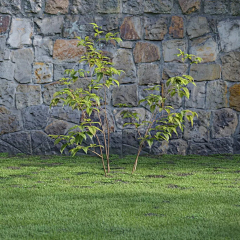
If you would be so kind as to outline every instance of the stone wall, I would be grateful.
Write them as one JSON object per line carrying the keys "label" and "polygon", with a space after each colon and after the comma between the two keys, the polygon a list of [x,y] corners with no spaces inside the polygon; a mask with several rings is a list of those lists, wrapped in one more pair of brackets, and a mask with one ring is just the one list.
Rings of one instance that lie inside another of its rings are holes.
{"label": "stone wall", "polygon": [[[121,84],[119,88],[114,88],[107,98],[109,105],[108,115],[111,122],[113,132],[111,138],[112,153],[122,154],[135,154],[137,146],[137,136],[133,129],[123,129],[123,120],[120,115],[122,109],[115,107],[119,103],[126,103],[132,106],[135,111],[141,115],[141,120],[147,119],[149,112],[142,106],[138,106],[138,102],[146,93],[144,89],[149,84],[156,84],[163,83],[170,77],[185,73],[192,75],[196,81],[197,88],[190,87],[191,95],[190,100],[174,98],[169,103],[178,108],[189,108],[198,112],[199,118],[194,121],[194,126],[187,125],[183,133],[173,137],[169,143],[155,143],[151,153],[191,154],[240,153],[239,115],[240,111],[240,0],[94,0],[0,0],[0,152],[35,154],[58,154],[60,145],[54,146],[53,141],[47,134],[65,134],[69,128],[80,121],[81,114],[68,108],[57,107],[49,109],[51,98],[54,92],[62,87],[58,81],[63,75],[64,70],[68,68],[78,68],[78,60],[83,52],[83,48],[77,47],[77,40],[73,37],[80,36],[92,35],[92,28],[88,23],[95,22],[107,31],[119,32],[123,41],[119,46],[113,45],[105,47],[105,51],[112,57],[118,68],[124,70],[125,74],[120,77]],[[203,58],[203,63],[198,65],[191,65],[187,62],[181,64],[176,56],[177,48],[199,56]],[[87,85],[87,79],[80,79],[77,86],[83,86]],[[144,151],[149,152],[147,146]]]}

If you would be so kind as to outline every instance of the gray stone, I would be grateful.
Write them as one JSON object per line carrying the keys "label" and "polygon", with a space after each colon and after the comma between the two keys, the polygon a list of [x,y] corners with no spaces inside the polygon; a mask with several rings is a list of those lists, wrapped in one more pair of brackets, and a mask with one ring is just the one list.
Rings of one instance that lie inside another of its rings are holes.
{"label": "gray stone", "polygon": [[[143,100],[141,99],[145,98],[151,94],[158,95],[160,95],[160,89],[159,91],[157,90],[146,90],[150,88],[150,86],[139,86],[139,100]],[[148,109],[148,110],[150,109],[149,105],[146,104],[146,102],[142,102],[141,104],[140,102],[140,106],[141,106]]]}
{"label": "gray stone", "polygon": [[136,68],[133,59],[132,53],[130,50],[124,49],[118,49],[115,54],[113,59],[114,67],[117,69],[125,71],[119,76],[116,76],[116,79],[119,80],[120,83],[132,83],[136,82]]}
{"label": "gray stone", "polygon": [[143,9],[142,8],[143,4],[143,0],[123,0],[123,13],[132,14],[137,14],[142,13]]}
{"label": "gray stone", "polygon": [[[95,16],[95,21],[100,27],[101,25],[103,30],[108,32],[110,31],[119,30],[119,25],[120,19],[118,14],[108,14],[110,15]],[[85,15],[84,18],[86,18]],[[92,32],[92,29],[91,30]]]}
{"label": "gray stone", "polygon": [[129,49],[133,48],[133,42],[127,41],[121,41],[119,44],[119,45],[121,48],[125,48]]}
{"label": "gray stone", "polygon": [[14,83],[14,82],[1,79],[0,81],[1,85],[0,92],[0,104],[9,107],[14,107],[15,103],[14,101],[14,97],[16,89],[17,84]]}
{"label": "gray stone", "polygon": [[172,77],[186,75],[187,73],[188,68],[188,64],[172,63],[165,63],[164,65],[162,78],[165,80],[167,80]]}
{"label": "gray stone", "polygon": [[227,86],[226,82],[220,81],[211,81],[213,82],[208,82],[207,86],[206,97],[206,105],[207,109],[217,109],[221,108],[228,107],[227,90]]}
{"label": "gray stone", "polygon": [[[4,59],[5,52],[6,48],[6,38],[7,40],[6,36],[0,36],[0,61],[3,61]],[[0,17],[0,22],[1,20],[1,15]]]}
{"label": "gray stone", "polygon": [[26,130],[38,130],[43,129],[46,127],[49,115],[49,107],[42,105],[38,105],[40,106],[33,106],[26,108],[22,110],[22,114],[24,127]]}
{"label": "gray stone", "polygon": [[33,65],[33,71],[34,75],[33,82],[36,83],[40,83],[40,84],[52,82],[53,78],[53,64],[50,63],[36,62]]}
{"label": "gray stone", "polygon": [[3,135],[1,138],[4,142],[6,142],[23,153],[28,154],[32,154],[31,147],[31,137],[30,133],[26,132],[18,132],[16,133],[12,133]]}
{"label": "gray stone", "polygon": [[206,83],[204,82],[199,82],[201,83],[196,83],[196,86],[195,86],[192,84],[188,86],[188,87],[190,94],[190,98],[186,100],[185,106],[188,108],[193,108],[204,109],[206,106],[205,102],[206,98]]}
{"label": "gray stone", "polygon": [[121,1],[119,0],[98,0],[96,3],[96,8],[98,13],[109,13],[107,14],[116,13],[120,13],[121,8],[120,4],[121,6]]}
{"label": "gray stone", "polygon": [[113,90],[112,95],[112,101],[114,106],[116,106],[119,104],[126,104],[132,106],[137,106],[138,104],[138,100],[137,85],[133,84],[135,85],[120,85],[119,87],[115,87]]}
{"label": "gray stone", "polygon": [[41,91],[41,87],[38,85],[28,85],[20,84],[22,85],[18,85],[17,89],[16,98],[16,108],[18,109],[22,109],[26,107],[37,105],[40,105],[42,102]]}
{"label": "gray stone", "polygon": [[21,153],[21,151],[9,144],[1,140],[0,141],[0,153],[7,153],[15,155]]}
{"label": "gray stone", "polygon": [[63,78],[68,77],[68,75],[64,72],[68,69],[73,69],[75,70],[79,69],[78,66],[78,64],[70,63],[64,63],[62,64],[54,64],[53,70],[54,74],[54,78],[52,78],[56,81],[57,81]]}
{"label": "gray stone", "polygon": [[234,154],[240,154],[240,136],[238,135],[234,137]]}
{"label": "gray stone", "polygon": [[51,135],[65,135],[68,131],[70,128],[74,126],[72,123],[69,123],[65,121],[56,119],[54,119],[50,120],[50,123],[46,126],[44,132],[45,130],[46,134]]}
{"label": "gray stone", "polygon": [[[175,94],[174,96],[169,96],[167,97],[165,102],[165,106],[171,106],[176,109],[181,108],[183,105],[183,98],[181,98],[177,95],[179,94]],[[165,83],[163,86],[164,89],[163,90],[164,95],[163,93],[164,96],[163,97],[167,96],[168,89],[169,89],[166,85]]]}
{"label": "gray stone", "polygon": [[7,13],[11,14],[14,13],[16,14],[21,12],[21,0],[10,0],[12,1],[6,0],[0,0],[0,12],[3,13]]}
{"label": "gray stone", "polygon": [[25,12],[38,13],[42,10],[43,3],[42,0],[27,0],[26,2],[25,0],[24,6]]}
{"label": "gray stone", "polygon": [[177,49],[180,49],[185,52],[186,52],[186,44],[185,40],[168,40],[163,42],[163,53],[164,61],[167,62],[178,61],[180,62],[181,60],[182,59],[175,54],[179,54],[179,50]]}
{"label": "gray stone", "polygon": [[240,20],[238,19],[228,19],[226,20],[220,21],[218,25],[218,30],[220,39],[221,47],[224,52],[229,52],[233,50],[238,49],[240,46]]}
{"label": "gray stone", "polygon": [[201,0],[178,0],[183,13],[190,14],[199,10],[201,6]]}
{"label": "gray stone", "polygon": [[144,12],[159,13],[170,13],[172,8],[173,8],[173,0],[144,0]]}
{"label": "gray stone", "polygon": [[125,17],[123,22],[120,28],[120,35],[122,39],[127,40],[137,40],[141,39],[142,33],[141,23],[141,19],[138,17]]}
{"label": "gray stone", "polygon": [[73,4],[71,8],[69,9],[71,9],[71,13],[76,14],[80,13],[81,14],[90,13],[88,14],[93,13],[93,12],[95,8],[95,0],[73,0]]}
{"label": "gray stone", "polygon": [[231,14],[234,15],[240,15],[240,1],[238,0],[232,0],[230,4]]}
{"label": "gray stone", "polygon": [[14,70],[15,66],[12,62],[8,61],[3,61],[5,62],[0,62],[0,78],[6,79],[9,80],[13,80],[14,78]]}
{"label": "gray stone", "polygon": [[34,56],[33,55],[33,50],[30,48],[26,48],[28,49],[20,49],[15,51],[13,55],[13,61],[15,62],[15,66],[14,77],[17,82],[22,83],[30,83],[32,80],[32,65]]}
{"label": "gray stone", "polygon": [[221,77],[221,66],[218,64],[209,64],[211,65],[203,64],[192,64],[190,70],[190,75],[195,79],[193,80],[198,81],[213,80],[220,79]]}
{"label": "gray stone", "polygon": [[32,38],[33,32],[33,24],[31,20],[32,19],[20,18],[13,18],[12,20],[11,29],[7,43],[12,47],[15,48],[19,48],[23,46],[24,45],[31,45],[32,43],[31,36]]}
{"label": "gray stone", "polygon": [[228,8],[229,0],[205,0],[204,7],[204,13],[211,14],[224,14],[228,13]]}
{"label": "gray stone", "polygon": [[40,36],[35,36],[34,39],[33,43],[35,51],[35,61],[42,62],[50,62],[52,61],[53,49],[53,42],[50,38],[46,37],[47,38],[43,38]]}
{"label": "gray stone", "polygon": [[235,82],[239,81],[240,71],[240,52],[231,52],[221,57],[222,63],[222,77],[224,80],[233,81]]}
{"label": "gray stone", "polygon": [[[43,100],[44,104],[49,105],[50,105],[51,101],[53,97],[53,94],[58,91],[59,91],[65,87],[65,85],[61,85],[61,83],[59,82],[55,82],[48,84],[44,85],[43,90]],[[61,103],[60,104],[61,106]]]}
{"label": "gray stone", "polygon": [[212,112],[212,119],[213,123],[212,128],[212,137],[214,138],[218,138],[231,137],[235,132],[236,128],[238,124],[238,117],[236,113],[231,109],[225,108],[226,109],[217,110]]}
{"label": "gray stone", "polygon": [[184,139],[187,140],[191,140],[194,142],[202,143],[207,142],[210,140],[210,126],[211,116],[211,112],[209,112],[201,110],[197,110],[198,117],[196,117],[194,118],[193,127],[190,122],[186,121],[185,123],[184,134]]}
{"label": "gray stone", "polygon": [[210,30],[207,19],[206,17],[197,16],[192,18],[191,18],[187,27],[187,34],[188,34],[190,39],[201,36],[210,32]]}
{"label": "gray stone", "polygon": [[91,78],[79,78],[75,81],[77,82],[72,82],[68,87],[71,89],[75,91],[76,90],[81,88],[85,90],[88,90],[88,87],[91,82]]}
{"label": "gray stone", "polygon": [[62,32],[62,28],[64,20],[63,16],[53,16],[52,18],[48,17],[41,19],[39,19],[35,20],[35,22],[38,26],[40,28],[40,32],[45,35],[53,35],[58,34]]}
{"label": "gray stone", "polygon": [[163,40],[168,31],[167,22],[167,18],[163,17],[157,17],[159,18],[153,17],[145,17],[144,19],[144,23],[145,39],[148,40]]}
{"label": "gray stone", "polygon": [[146,85],[159,84],[161,80],[160,71],[159,66],[156,64],[148,63],[144,63],[146,64],[140,64],[138,68],[139,85]]}

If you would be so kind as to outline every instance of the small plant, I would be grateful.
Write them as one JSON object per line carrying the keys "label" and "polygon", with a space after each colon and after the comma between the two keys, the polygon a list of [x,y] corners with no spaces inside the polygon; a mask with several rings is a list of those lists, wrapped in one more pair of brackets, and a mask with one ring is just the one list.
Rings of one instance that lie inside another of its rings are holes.
{"label": "small plant", "polygon": [[[151,148],[155,140],[156,141],[169,141],[169,140],[173,133],[178,134],[177,131],[178,126],[183,132],[184,122],[185,120],[190,121],[193,125],[193,120],[197,113],[189,110],[183,110],[177,113],[172,106],[165,106],[166,100],[172,97],[177,94],[181,98],[185,97],[189,99],[190,94],[187,85],[191,83],[195,85],[193,77],[188,75],[179,76],[173,77],[167,80],[166,85],[165,91],[163,91],[164,84],[163,86],[158,85],[144,89],[150,91],[156,91],[156,89],[159,93],[162,86],[162,96],[158,95],[154,94],[150,94],[138,102],[146,104],[144,105],[149,108],[151,115],[149,121],[144,121],[140,122],[138,114],[130,111],[131,110],[121,111],[123,118],[130,118],[132,122],[125,123],[124,126],[133,125],[138,133],[139,139],[140,140],[139,147],[135,162],[133,167],[132,174],[136,170],[139,156],[145,143]],[[201,62],[201,58],[197,57],[194,55],[186,54],[179,49],[180,52],[177,56],[182,58],[183,63],[187,59],[191,60],[191,63],[197,63]],[[120,107],[123,107],[127,105],[121,104]],[[164,92],[166,92],[166,96],[163,96]]]}
{"label": "small plant", "polygon": [[[107,111],[107,104],[106,100],[107,92],[112,85],[116,85],[119,86],[119,82],[113,77],[121,74],[123,71],[114,68],[111,59],[104,55],[103,51],[97,49],[97,44],[102,43],[107,43],[111,41],[116,41],[120,43],[121,39],[117,37],[117,33],[108,33],[103,36],[103,32],[97,24],[91,23],[93,25],[94,33],[94,40],[88,36],[83,39],[78,37],[79,41],[78,46],[80,45],[85,48],[85,53],[81,58],[80,63],[83,63],[88,66],[88,70],[81,69],[77,70],[71,69],[64,71],[69,76],[60,80],[67,87],[54,94],[51,106],[56,106],[59,102],[63,103],[63,106],[67,105],[74,109],[81,111],[82,116],[80,124],[72,127],[66,135],[51,135],[52,138],[56,139],[54,143],[64,142],[61,148],[61,153],[66,147],[70,146],[70,153],[74,156],[78,151],[82,150],[87,154],[89,151],[95,154],[101,158],[105,176],[110,172],[109,152],[110,146],[110,130],[111,132]],[[72,89],[70,85],[84,78],[89,78],[90,82],[87,89],[81,88]],[[95,136],[97,144],[93,143],[89,144],[83,143],[90,138],[92,140]],[[104,159],[104,149],[107,160],[107,172],[106,170]],[[102,134],[104,143],[102,144],[99,138],[99,134]],[[104,92],[103,97],[101,97],[100,90]]]}

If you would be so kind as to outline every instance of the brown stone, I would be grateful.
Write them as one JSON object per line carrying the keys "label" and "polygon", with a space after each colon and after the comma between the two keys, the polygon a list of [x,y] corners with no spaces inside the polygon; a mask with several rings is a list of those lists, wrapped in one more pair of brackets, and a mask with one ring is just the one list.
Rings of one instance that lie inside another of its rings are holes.
{"label": "brown stone", "polygon": [[240,84],[237,84],[233,85],[230,89],[230,97],[229,99],[230,103],[230,107],[234,109],[235,110],[240,111]]}
{"label": "brown stone", "polygon": [[169,29],[169,34],[174,38],[183,38],[184,36],[184,22],[182,17],[177,16],[173,16],[171,21],[171,25]]}
{"label": "brown stone", "polygon": [[221,66],[218,64],[192,64],[190,70],[190,74],[194,79],[194,80],[198,81],[213,80],[220,79],[221,77]]}
{"label": "brown stone", "polygon": [[120,34],[122,39],[129,40],[136,40],[141,39],[141,23],[140,18],[136,17],[125,17],[123,23],[120,28]]}
{"label": "brown stone", "polygon": [[189,14],[196,11],[200,9],[201,0],[179,0],[179,3],[183,12],[184,13]]}
{"label": "brown stone", "polygon": [[68,13],[69,1],[70,0],[47,0],[45,10],[46,13],[54,14],[63,13],[63,14]]}
{"label": "brown stone", "polygon": [[145,62],[153,62],[159,60],[160,60],[160,51],[158,47],[154,44],[143,42],[138,42],[135,47],[133,51],[134,57],[136,63]]}
{"label": "brown stone", "polygon": [[0,34],[6,33],[8,31],[10,24],[10,16],[4,15],[0,15]]}
{"label": "brown stone", "polygon": [[55,41],[55,42],[53,50],[53,57],[54,59],[63,60],[70,60],[75,61],[80,60],[81,57],[84,53],[85,52],[84,47],[80,46],[76,46],[78,45],[78,40],[67,40],[59,39]]}

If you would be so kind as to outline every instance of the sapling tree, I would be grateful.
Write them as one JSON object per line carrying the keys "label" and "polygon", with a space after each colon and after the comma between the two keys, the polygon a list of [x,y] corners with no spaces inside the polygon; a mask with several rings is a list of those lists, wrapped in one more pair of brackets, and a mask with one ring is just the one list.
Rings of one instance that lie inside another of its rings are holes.
{"label": "sapling tree", "polygon": [[[183,132],[184,125],[184,121],[190,121],[193,125],[193,120],[197,115],[197,113],[190,110],[175,111],[173,107],[165,104],[168,99],[174,97],[174,95],[178,95],[181,98],[186,97],[188,100],[190,95],[188,88],[187,89],[188,84],[192,84],[196,86],[193,78],[189,75],[183,75],[170,78],[166,81],[166,89],[163,91],[164,85],[163,83],[162,86],[158,85],[153,86],[144,90],[151,91],[156,91],[160,92],[161,87],[162,89],[162,95],[152,94],[147,95],[147,96],[139,101],[139,104],[144,104],[150,111],[150,119],[147,121],[139,121],[139,117],[138,114],[129,110],[123,111],[121,113],[123,118],[129,118],[132,120],[124,124],[124,126],[133,125],[138,133],[139,145],[137,154],[133,168],[132,173],[136,170],[139,156],[145,143],[151,148],[155,140],[156,141],[169,141],[169,140],[173,133],[178,134],[177,129],[178,127]],[[201,58],[190,54],[186,54],[179,49],[180,53],[178,55],[182,60],[183,62],[188,59],[193,63],[197,63],[201,62]],[[125,104],[121,104],[120,107],[126,106]]]}
{"label": "sapling tree", "polygon": [[[65,71],[68,77],[63,78],[59,81],[65,86],[65,88],[55,93],[50,106],[54,106],[61,102],[63,106],[68,105],[74,110],[76,109],[81,112],[82,116],[80,123],[71,128],[66,135],[51,135],[52,138],[56,139],[55,144],[62,142],[61,153],[66,147],[70,147],[70,153],[74,156],[78,151],[82,150],[86,153],[91,152],[95,154],[101,158],[105,176],[107,176],[107,172],[110,172],[109,149],[110,151],[110,125],[107,110],[107,93],[112,85],[119,86],[119,82],[115,78],[115,76],[119,75],[124,71],[115,69],[110,58],[104,55],[104,52],[98,49],[99,45],[115,41],[119,42],[122,40],[117,37],[117,33],[109,33],[105,34],[97,24],[91,23],[93,25],[94,33],[93,39],[88,36],[83,39],[78,37],[79,42],[77,46],[82,46],[85,48],[85,52],[81,58],[80,62],[88,66],[87,70],[81,69],[77,70],[69,69]],[[83,87],[73,89],[72,84],[85,78],[89,78],[89,84],[85,90]],[[97,143],[92,142],[89,144],[85,143],[89,139],[93,140],[95,138]],[[107,162],[107,171],[106,169],[104,159],[104,153],[106,154]],[[101,133],[103,137],[103,144],[100,140],[99,136]],[[102,98],[101,96],[100,91],[104,93]]]}

